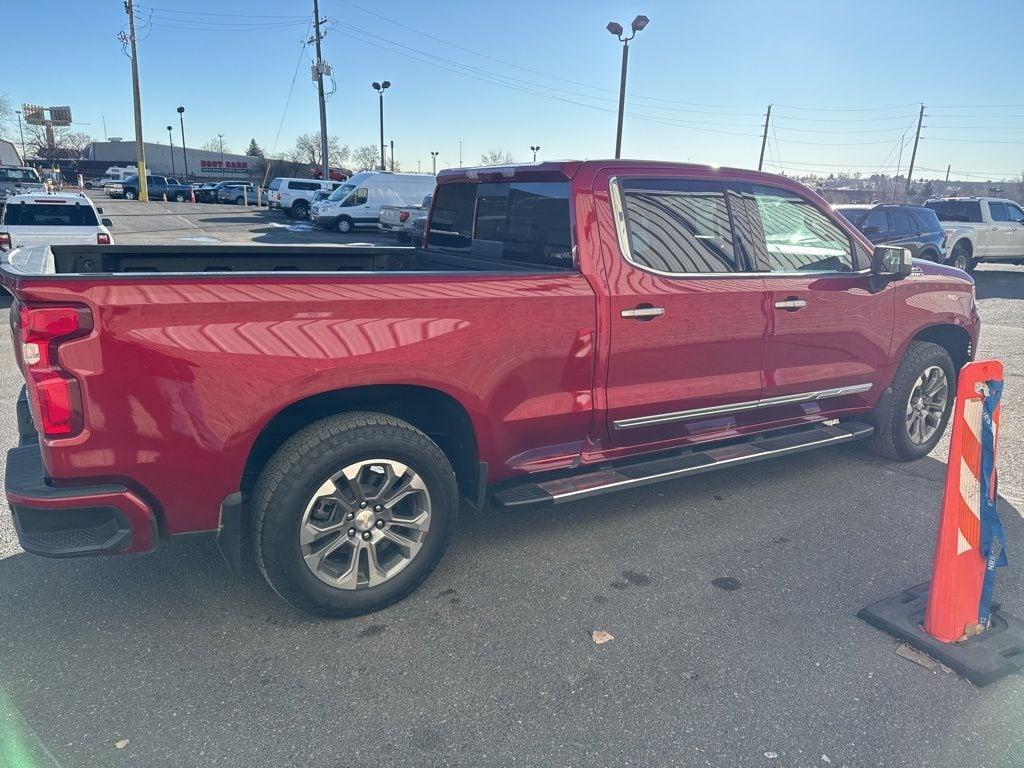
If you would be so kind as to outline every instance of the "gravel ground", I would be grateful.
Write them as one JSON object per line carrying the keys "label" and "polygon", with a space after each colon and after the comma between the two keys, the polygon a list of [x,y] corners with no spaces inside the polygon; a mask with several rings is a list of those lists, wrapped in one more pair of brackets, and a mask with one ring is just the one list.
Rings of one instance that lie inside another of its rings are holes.
{"label": "gravel ground", "polygon": [[[0,520],[0,766],[489,766],[1020,766],[1024,761],[1022,679],[1013,677],[981,691],[950,673],[929,671],[895,655],[896,641],[855,619],[859,607],[928,578],[946,450],[942,444],[931,457],[907,466],[884,462],[854,446],[758,464],[571,505],[557,511],[466,514],[446,559],[425,586],[403,602],[371,617],[335,622],[313,620],[282,605],[255,576],[234,580],[209,543],[174,544],[148,556],[55,562],[20,553],[6,514]],[[1024,269],[981,267],[976,276],[984,326],[979,354],[1001,358],[1007,367],[1001,446],[1001,514],[1009,532],[1011,567],[999,574],[998,597],[1007,607],[1024,614],[1024,586],[1017,547],[1024,539],[1024,429],[1016,415],[1024,412]],[[164,221],[162,237],[274,242],[280,236],[341,241],[335,233],[289,232],[264,213],[167,203],[153,220],[128,218],[140,204],[104,204],[122,243]],[[15,443],[13,402],[20,384],[6,333],[0,336],[0,442]],[[590,639],[594,629],[610,632],[615,639],[599,647]]]}

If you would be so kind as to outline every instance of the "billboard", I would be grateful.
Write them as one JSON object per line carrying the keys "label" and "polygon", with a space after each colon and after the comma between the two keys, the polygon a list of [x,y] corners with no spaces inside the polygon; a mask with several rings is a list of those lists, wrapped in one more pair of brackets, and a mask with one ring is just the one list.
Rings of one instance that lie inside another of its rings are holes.
{"label": "billboard", "polygon": [[24,119],[27,124],[40,126],[47,125],[62,127],[70,126],[72,122],[71,110],[70,106],[56,106],[45,108],[37,105],[23,104],[22,109]]}

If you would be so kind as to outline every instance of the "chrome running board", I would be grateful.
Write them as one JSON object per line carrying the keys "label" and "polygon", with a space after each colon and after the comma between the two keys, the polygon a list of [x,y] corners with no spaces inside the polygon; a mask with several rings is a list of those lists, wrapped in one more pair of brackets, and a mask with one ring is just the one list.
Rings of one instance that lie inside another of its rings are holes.
{"label": "chrome running board", "polygon": [[666,456],[617,465],[579,474],[538,482],[518,483],[501,488],[492,494],[492,501],[501,509],[571,502],[611,492],[684,477],[718,469],[784,456],[822,447],[828,447],[868,437],[875,431],[872,426],[858,422],[843,422],[836,425],[821,424],[808,428],[756,437],[744,442],[677,453]]}

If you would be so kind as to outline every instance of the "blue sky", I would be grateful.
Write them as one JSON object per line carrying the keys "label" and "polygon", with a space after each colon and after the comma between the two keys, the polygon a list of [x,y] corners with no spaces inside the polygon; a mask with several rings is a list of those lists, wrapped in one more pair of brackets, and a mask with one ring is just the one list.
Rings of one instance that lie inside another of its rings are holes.
{"label": "blue sky", "polygon": [[[530,160],[529,144],[541,145],[540,158],[607,157],[613,154],[620,45],[604,28],[609,19],[627,24],[639,12],[652,20],[632,44],[623,156],[756,167],[765,106],[775,103],[767,162],[790,170],[894,170],[904,135],[903,168],[908,162],[918,102],[927,105],[918,167],[988,175],[1020,174],[1024,168],[1024,88],[1020,87],[1024,3],[1005,0],[848,0],[613,2],[590,0],[496,2],[321,0],[321,15],[330,19],[323,57],[333,66],[337,90],[328,102],[328,130],[352,147],[377,141],[377,101],[370,81],[388,79],[394,84],[385,96],[385,131],[405,169],[430,168],[430,150],[440,151],[439,166],[458,164],[460,138],[465,164],[476,163],[482,150],[502,148],[519,160]],[[167,124],[177,125],[176,105],[185,104],[187,142],[194,147],[223,132],[226,145],[240,152],[253,136],[266,149],[286,150],[299,133],[318,130],[316,92],[309,76],[312,47],[302,48],[313,0],[137,0],[145,139],[167,142]],[[120,0],[50,0],[44,3],[4,3],[5,73],[0,88],[14,103],[70,104],[80,129],[102,139],[104,117],[108,136],[133,137],[130,66],[116,38],[126,19]]]}

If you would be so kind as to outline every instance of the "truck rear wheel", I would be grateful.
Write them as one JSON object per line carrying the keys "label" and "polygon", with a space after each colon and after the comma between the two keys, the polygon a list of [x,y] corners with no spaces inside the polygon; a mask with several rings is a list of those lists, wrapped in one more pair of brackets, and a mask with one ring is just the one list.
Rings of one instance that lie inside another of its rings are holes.
{"label": "truck rear wheel", "polygon": [[261,473],[253,495],[253,541],[258,566],[271,587],[292,606],[317,614],[336,617],[354,616],[382,609],[409,594],[427,578],[444,554],[457,519],[459,498],[454,473],[444,453],[428,436],[404,421],[378,413],[355,412],[322,419],[296,433],[276,452]]}
{"label": "truck rear wheel", "polygon": [[887,458],[903,461],[917,460],[931,452],[942,437],[948,422],[954,400],[956,375],[952,360],[945,347],[929,342],[915,341],[908,346],[890,387],[883,395],[871,417],[876,430],[868,444],[873,451]]}

